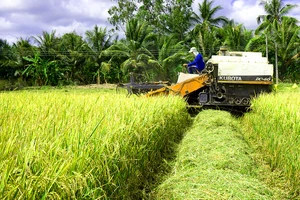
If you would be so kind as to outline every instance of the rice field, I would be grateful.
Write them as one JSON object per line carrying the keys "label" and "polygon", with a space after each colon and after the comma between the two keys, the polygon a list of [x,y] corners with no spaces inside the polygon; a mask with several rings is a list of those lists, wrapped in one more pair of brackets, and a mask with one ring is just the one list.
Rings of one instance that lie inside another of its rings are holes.
{"label": "rice field", "polygon": [[292,88],[292,85],[283,85],[275,93],[268,95],[263,95],[256,99],[252,103],[252,111],[245,116],[242,122],[246,126],[245,136],[254,149],[260,152],[264,159],[270,167],[271,171],[279,171],[280,175],[277,178],[285,179],[287,184],[283,187],[289,188],[291,192],[291,198],[299,197],[300,191],[300,110],[300,92],[299,88]]}
{"label": "rice field", "polygon": [[71,89],[65,90],[24,91],[0,93],[0,199],[133,199],[144,198],[152,186],[158,169],[173,150],[174,144],[180,140],[186,128],[190,122],[190,117],[185,108],[185,103],[180,97],[140,98],[132,97],[127,99],[125,95],[108,93],[75,91]]}
{"label": "rice field", "polygon": [[[0,199],[298,199],[300,191],[300,138],[300,88],[292,88],[292,84],[277,87],[273,94],[263,95],[252,101],[252,110],[243,117],[238,119],[223,111],[212,110],[202,111],[193,119],[187,112],[185,103],[182,98],[173,96],[149,98],[132,96],[128,99],[125,93],[116,94],[110,89],[85,88],[81,89],[65,88],[58,90],[51,89],[19,91],[0,93]],[[166,175],[167,169],[172,169]]]}

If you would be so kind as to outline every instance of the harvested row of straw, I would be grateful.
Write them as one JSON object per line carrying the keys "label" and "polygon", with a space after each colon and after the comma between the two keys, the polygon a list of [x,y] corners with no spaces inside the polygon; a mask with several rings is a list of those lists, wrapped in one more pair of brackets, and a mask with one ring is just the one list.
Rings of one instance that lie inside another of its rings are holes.
{"label": "harvested row of straw", "polygon": [[282,194],[281,191],[275,191],[259,179],[258,168],[250,155],[252,151],[243,138],[239,121],[225,111],[205,110],[198,114],[194,120],[193,128],[187,132],[180,145],[176,160],[173,164],[173,171],[166,179],[156,190],[154,196],[158,199],[280,199]]}

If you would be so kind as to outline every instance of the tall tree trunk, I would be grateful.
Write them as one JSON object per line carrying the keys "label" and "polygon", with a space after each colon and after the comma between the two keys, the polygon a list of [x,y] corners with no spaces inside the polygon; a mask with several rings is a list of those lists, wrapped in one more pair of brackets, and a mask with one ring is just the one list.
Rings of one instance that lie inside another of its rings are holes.
{"label": "tall tree trunk", "polygon": [[97,78],[97,84],[100,84],[100,69],[98,69]]}
{"label": "tall tree trunk", "polygon": [[277,58],[278,60],[277,55],[277,44],[275,41],[275,62],[276,76],[276,83],[278,86],[278,61]]}

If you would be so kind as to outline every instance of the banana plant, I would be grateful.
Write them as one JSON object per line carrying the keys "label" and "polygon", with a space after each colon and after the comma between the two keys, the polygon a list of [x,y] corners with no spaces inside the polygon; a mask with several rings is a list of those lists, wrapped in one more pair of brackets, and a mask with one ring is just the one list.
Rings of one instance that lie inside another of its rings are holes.
{"label": "banana plant", "polygon": [[53,61],[46,61],[41,58],[39,52],[35,53],[33,58],[24,56],[23,59],[30,63],[26,65],[26,69],[20,74],[32,80],[34,85],[42,86],[45,85],[56,85],[58,84],[60,79],[62,79],[63,75],[64,74],[60,71],[58,66],[55,60]]}

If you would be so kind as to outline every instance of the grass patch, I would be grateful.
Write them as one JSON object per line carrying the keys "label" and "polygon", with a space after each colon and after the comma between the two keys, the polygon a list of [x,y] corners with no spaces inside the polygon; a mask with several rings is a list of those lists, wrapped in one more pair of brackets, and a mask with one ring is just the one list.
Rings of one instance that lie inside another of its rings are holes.
{"label": "grass patch", "polygon": [[287,92],[300,92],[300,85],[295,83],[281,83],[277,85],[273,85],[274,92],[286,93]]}
{"label": "grass patch", "polygon": [[193,126],[185,135],[179,147],[176,160],[172,163],[173,171],[159,186],[155,192],[155,198],[160,199],[282,199],[284,192],[271,188],[260,179],[259,168],[253,160],[251,156],[253,153],[251,149],[244,140],[242,134],[239,120],[232,117],[229,113],[222,111],[204,110],[195,117]]}

